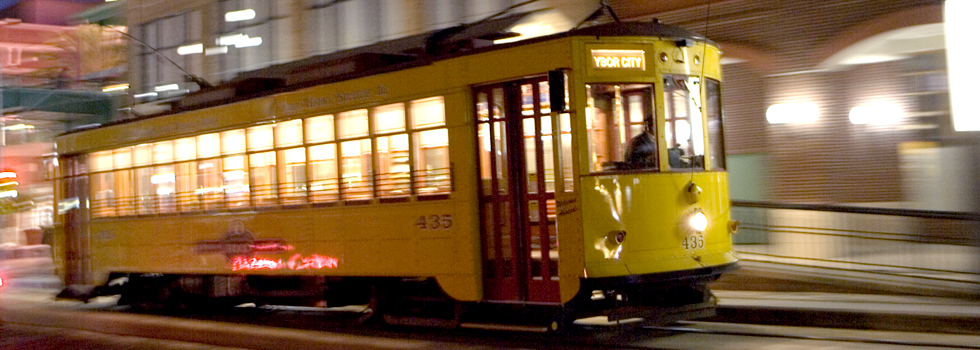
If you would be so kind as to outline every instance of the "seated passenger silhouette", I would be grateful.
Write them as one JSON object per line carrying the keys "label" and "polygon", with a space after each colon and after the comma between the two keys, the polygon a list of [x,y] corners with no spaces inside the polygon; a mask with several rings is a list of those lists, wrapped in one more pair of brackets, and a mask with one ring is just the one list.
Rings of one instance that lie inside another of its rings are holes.
{"label": "seated passenger silhouette", "polygon": [[684,156],[684,150],[680,148],[681,144],[675,144],[674,146],[668,149],[668,160],[670,168],[687,168],[691,166],[681,158]]}
{"label": "seated passenger silhouette", "polygon": [[645,169],[657,167],[657,141],[652,133],[647,132],[643,132],[631,139],[627,146],[625,157],[625,164],[628,169]]}

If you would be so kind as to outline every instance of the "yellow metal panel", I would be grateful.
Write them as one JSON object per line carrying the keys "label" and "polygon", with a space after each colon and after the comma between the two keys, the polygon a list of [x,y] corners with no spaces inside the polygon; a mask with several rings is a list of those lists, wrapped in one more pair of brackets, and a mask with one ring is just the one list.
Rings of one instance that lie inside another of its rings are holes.
{"label": "yellow metal panel", "polygon": [[[726,173],[711,172],[707,173],[672,173],[586,177],[583,181],[583,195],[585,262],[588,277],[605,277],[632,274],[645,274],[718,265],[735,261],[734,257],[724,255],[731,251],[730,234],[728,230],[730,218]],[[682,245],[685,239],[697,233],[688,226],[688,218],[696,211],[702,211],[708,218],[708,228],[703,234],[704,245],[687,249]],[[693,203],[687,198],[687,187],[692,181],[703,190],[699,200]],[[617,244],[613,238],[618,231],[626,231],[626,236],[622,244]]]}
{"label": "yellow metal panel", "polygon": [[146,119],[63,135],[55,138],[58,153],[69,154],[117,148],[123,146],[176,138],[189,135],[202,134],[209,130],[217,130],[241,126],[245,123],[269,119],[272,115],[272,98],[258,98],[241,102],[177,114]]}

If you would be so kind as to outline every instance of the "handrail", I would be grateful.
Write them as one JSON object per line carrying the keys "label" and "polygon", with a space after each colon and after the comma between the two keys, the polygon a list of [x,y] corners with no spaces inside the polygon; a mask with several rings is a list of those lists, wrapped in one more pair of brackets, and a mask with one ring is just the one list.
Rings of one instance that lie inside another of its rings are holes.
{"label": "handrail", "polygon": [[732,200],[731,205],[737,207],[743,207],[773,209],[802,210],[837,212],[863,214],[878,215],[940,219],[971,221],[980,221],[980,213],[926,210],[882,208],[818,204],[797,204],[759,201],[752,201]]}

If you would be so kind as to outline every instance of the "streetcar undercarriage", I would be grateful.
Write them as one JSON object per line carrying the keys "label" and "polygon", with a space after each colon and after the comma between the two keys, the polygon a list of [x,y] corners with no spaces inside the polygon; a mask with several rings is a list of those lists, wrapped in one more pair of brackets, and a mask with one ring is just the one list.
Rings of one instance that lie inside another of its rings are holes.
{"label": "streetcar undercarriage", "polygon": [[87,290],[72,286],[58,297],[85,301],[97,296],[120,295],[119,304],[141,309],[185,309],[230,307],[246,303],[261,305],[289,305],[331,307],[365,305],[372,319],[395,325],[453,328],[460,327],[523,330],[557,330],[569,326],[577,319],[601,316],[612,322],[631,320],[660,324],[686,319],[709,317],[715,314],[716,300],[706,286],[725,272],[735,269],[735,264],[667,273],[608,278],[582,279],[582,287],[574,299],[564,304],[493,301],[459,302],[447,296],[433,278],[398,278],[298,276],[227,275],[180,275],[133,273],[112,273],[106,285]]}

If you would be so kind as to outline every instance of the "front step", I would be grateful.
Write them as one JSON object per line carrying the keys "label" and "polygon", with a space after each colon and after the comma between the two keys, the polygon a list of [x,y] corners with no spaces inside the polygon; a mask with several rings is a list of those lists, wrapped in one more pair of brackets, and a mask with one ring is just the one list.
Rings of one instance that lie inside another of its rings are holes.
{"label": "front step", "polygon": [[550,327],[540,326],[534,326],[511,324],[501,324],[479,323],[463,323],[459,325],[462,328],[488,330],[521,332],[544,333],[551,331]]}

